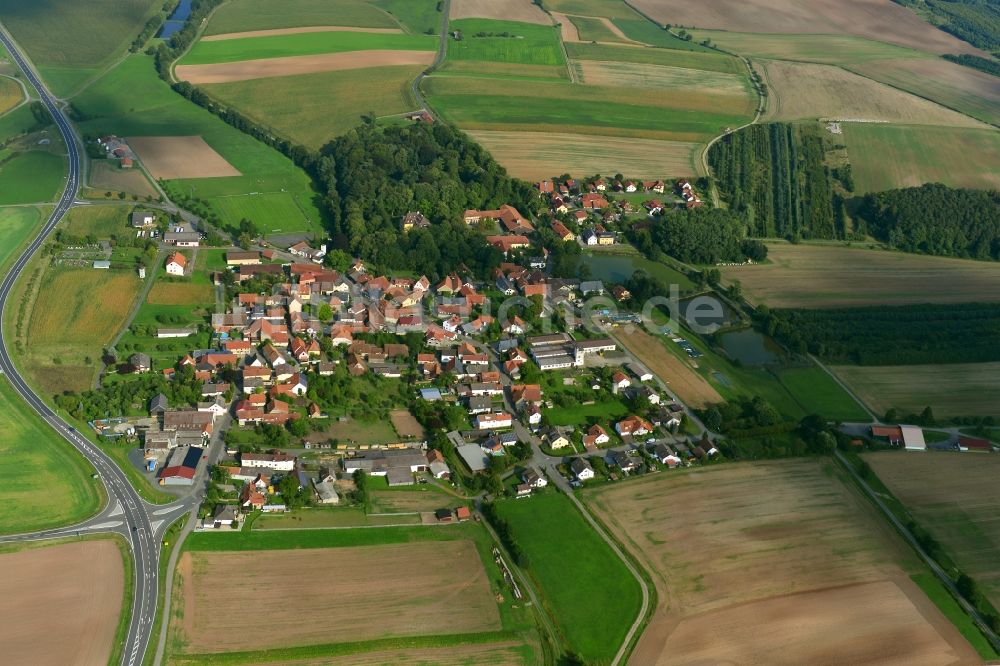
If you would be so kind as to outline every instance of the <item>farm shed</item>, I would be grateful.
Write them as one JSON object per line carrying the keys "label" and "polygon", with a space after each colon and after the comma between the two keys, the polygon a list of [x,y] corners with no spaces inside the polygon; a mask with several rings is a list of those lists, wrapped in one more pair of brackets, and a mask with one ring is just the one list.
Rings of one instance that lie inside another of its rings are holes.
{"label": "farm shed", "polygon": [[902,434],[902,441],[906,450],[921,451],[926,451],[926,445],[922,429],[917,426],[901,425],[900,430]]}

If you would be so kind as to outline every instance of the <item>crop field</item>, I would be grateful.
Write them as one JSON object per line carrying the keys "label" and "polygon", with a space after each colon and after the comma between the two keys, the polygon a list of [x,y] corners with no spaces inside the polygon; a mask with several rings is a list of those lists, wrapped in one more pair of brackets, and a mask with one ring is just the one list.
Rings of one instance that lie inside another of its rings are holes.
{"label": "crop field", "polygon": [[0,609],[0,643],[3,647],[5,661],[12,664],[67,664],[71,663],[106,664],[111,657],[124,594],[124,567],[118,543],[111,539],[93,539],[0,552],[0,580],[8,600]]}
{"label": "crop field", "polygon": [[[403,113],[417,108],[410,89],[410,83],[424,67],[412,64],[408,66],[376,67],[252,80],[206,86],[206,91],[213,96],[240,109],[249,117],[297,143],[316,149],[335,137],[361,124],[361,116],[370,112],[386,115]],[[433,57],[431,53],[415,52],[429,64]]]}
{"label": "crop field", "polygon": [[549,0],[543,4],[549,11],[582,16],[599,16],[613,18],[626,18],[633,19],[637,17],[636,13],[623,2],[619,0]]}
{"label": "crop field", "polygon": [[372,28],[334,25],[324,26],[312,26],[255,30],[232,33],[202,36],[199,41],[206,42],[225,41],[227,40],[282,35],[291,35],[320,32],[349,32],[397,34],[403,33],[402,28]]}
{"label": "crop field", "polygon": [[[83,132],[98,134],[114,133],[123,136],[201,136],[209,146],[243,176],[166,181],[173,196],[205,198],[218,212],[220,196],[246,195],[251,192],[284,193],[302,207],[304,218],[312,221],[310,230],[319,230],[321,214],[313,200],[310,179],[287,158],[175,93],[156,74],[151,58],[142,54],[130,57],[74,99],[74,105],[89,119],[79,123]],[[285,226],[282,219],[271,219],[258,214],[254,220],[265,229]]]}
{"label": "crop field", "polygon": [[[178,567],[179,616],[173,619],[171,631],[184,652],[221,652],[237,650],[259,650],[285,646],[358,641],[399,636],[454,634],[500,630],[500,617],[483,564],[472,541],[460,540],[303,550],[219,552],[184,552]],[[241,633],[242,611],[259,601],[259,589],[280,588],[283,593],[271,600],[268,632]],[[225,572],[239,570],[264,587],[233,586]],[[299,610],[310,607],[313,622],[305,621]],[[308,575],[289,576],[288,571],[309,571]]]}
{"label": "crop field", "polygon": [[700,52],[655,48],[643,48],[631,46],[604,44],[569,43],[565,45],[571,60],[592,60],[606,62],[648,64],[725,73],[741,76],[745,75],[745,68],[737,58],[713,52]]}
{"label": "crop field", "polygon": [[930,452],[922,456],[895,452],[866,454],[863,458],[892,493],[914,517],[918,524],[929,531],[962,570],[974,578],[994,606],[1000,606],[1000,524],[996,517],[995,507],[1000,499],[1000,488],[996,482],[1000,471],[1000,456],[974,453]]}
{"label": "crop field", "polygon": [[896,59],[877,62],[865,62],[850,67],[860,73],[927,98],[983,121],[993,124],[1000,124],[1000,78],[941,59]]}
{"label": "crop field", "polygon": [[184,178],[209,178],[237,176],[242,174],[230,164],[199,136],[169,136],[157,137],[130,137],[128,141],[152,176],[159,180],[168,180]]}
{"label": "crop field", "polygon": [[600,134],[691,141],[742,123],[752,112],[749,98],[707,93],[696,93],[681,97],[664,95],[658,91],[608,86],[585,86],[567,83],[524,81],[518,83],[519,102],[515,105],[507,104],[507,97],[499,93],[495,80],[460,77],[428,77],[425,87],[433,106],[448,120],[468,129],[516,130],[521,129],[574,133],[580,128],[602,128]]}
{"label": "crop field", "polygon": [[530,0],[452,0],[450,10],[450,20],[457,20],[471,18],[479,18],[551,25],[551,20],[537,5]]}
{"label": "crop field", "polygon": [[0,378],[0,472],[4,479],[0,494],[5,510],[0,516],[0,533],[9,534],[52,528],[81,521],[98,511],[101,494],[99,483],[91,478],[92,469],[74,449],[46,425],[35,412],[27,406],[5,378]]}
{"label": "crop field", "polygon": [[[832,462],[815,459],[761,463],[742,463],[647,477],[624,484],[614,484],[584,490],[585,500],[653,576],[659,603],[631,658],[635,664],[730,663],[979,664],[974,650],[907,576],[918,563],[856,493],[843,484]],[[685,518],[676,519],[680,506]]]}
{"label": "crop field", "polygon": [[108,239],[114,234],[126,231],[130,210],[128,206],[108,205],[92,205],[88,206],[78,206],[70,209],[60,224],[60,228],[67,233],[76,236],[84,236],[92,235],[99,239]]}
{"label": "crop field", "polygon": [[184,283],[164,282],[160,281],[154,284],[147,297],[146,302],[153,305],[199,305],[212,304],[214,300],[213,287],[208,284]]}
{"label": "crop field", "polygon": [[[557,29],[553,26],[513,21],[501,21],[481,19],[463,19],[450,22],[450,28],[464,33],[461,42],[449,38],[446,57],[450,60],[463,60],[557,66],[565,63]],[[508,36],[498,36],[506,32]]]}
{"label": "crop field", "polygon": [[[419,72],[434,60],[434,52],[424,51],[374,50],[254,60],[231,63],[177,66],[176,71],[177,78],[197,84],[216,84],[274,77],[286,78],[291,76],[321,72],[364,69],[366,74],[370,75],[385,67],[398,66],[417,66],[414,71]],[[271,81],[264,85],[280,86],[280,82]]]}
{"label": "crop field", "polygon": [[436,35],[440,33],[443,20],[442,7],[437,0],[370,0],[372,4],[389,14],[407,32],[414,34]]}
{"label": "crop field", "polygon": [[773,307],[802,307],[819,308],[922,303],[992,302],[1000,299],[996,286],[1000,276],[998,263],[910,254],[854,247],[776,243],[769,245],[769,264],[721,267],[726,280],[740,280],[744,292],[751,301]]}
{"label": "crop field", "polygon": [[817,366],[793,367],[778,369],[774,373],[779,382],[800,405],[806,414],[820,414],[828,420],[850,422],[870,421],[870,415],[841,387],[821,368]]}
{"label": "crop field", "polygon": [[9,205],[47,202],[54,199],[62,187],[65,171],[64,158],[50,152],[31,150],[16,155],[11,160],[0,165],[0,205]]}
{"label": "crop field", "polygon": [[918,413],[926,407],[931,406],[936,417],[943,418],[984,415],[1000,418],[1000,363],[972,363],[896,366],[832,366],[832,370],[877,414],[883,414],[893,407],[903,414]]}
{"label": "crop field", "polygon": [[757,58],[851,65],[888,59],[910,59],[933,61],[926,53],[915,49],[850,35],[824,34],[762,34],[699,29],[689,31],[698,42],[708,38],[728,51]]}
{"label": "crop field", "polygon": [[568,18],[575,26],[579,41],[613,42],[626,43],[632,42],[609,20],[596,17],[572,16]]}
{"label": "crop field", "polygon": [[135,170],[121,169],[114,161],[104,160],[92,160],[88,174],[90,186],[97,192],[101,193],[109,191],[113,193],[121,192],[143,196],[159,196],[156,190],[141,171]]}
{"label": "crop field", "polygon": [[979,53],[973,46],[934,27],[912,11],[889,0],[848,0],[841,2],[830,0],[752,0],[735,5],[725,0],[708,0],[696,5],[677,0],[636,0],[635,6],[658,22],[736,32],[765,33],[768,38],[773,34],[814,34],[853,35],[939,54],[946,53]]}
{"label": "crop field", "polygon": [[0,77],[0,115],[2,115],[21,103],[24,99],[24,94],[22,88],[15,80],[8,78]]}
{"label": "crop field", "polygon": [[536,79],[569,79],[569,74],[565,66],[539,65],[530,65],[515,63],[489,63],[477,61],[461,60],[450,60],[445,62],[434,72],[436,76],[465,76],[486,77],[515,80]]}
{"label": "crop field", "polygon": [[878,124],[849,123],[842,126],[857,191],[863,193],[915,186],[930,182],[939,182],[954,187],[1000,189],[1000,132],[994,130],[960,129],[940,127],[894,126]]}
{"label": "crop field", "polygon": [[637,328],[630,331],[623,329],[615,331],[614,336],[655,375],[668,384],[673,392],[686,404],[692,407],[701,408],[724,402],[723,398],[711,384],[688,364],[672,353],[666,353],[663,341]]}
{"label": "crop field", "polygon": [[663,178],[666,173],[671,177],[692,177],[697,175],[696,152],[699,144],[692,142],[601,136],[592,134],[536,133],[483,130],[476,130],[468,132],[475,140],[486,148],[513,176],[531,181],[543,180],[565,171],[568,164],[581,173],[627,173],[636,178],[650,179]]}
{"label": "crop field", "polygon": [[155,0],[119,0],[99,2],[67,2],[59,0],[0,0],[0,19],[39,69],[48,84],[55,86],[56,95],[68,93],[82,81],[93,74],[119,51],[124,50],[139,32],[147,19],[162,6]]}
{"label": "crop field", "polygon": [[364,0],[340,0],[333,2],[326,0],[283,0],[280,4],[270,0],[238,0],[219,7],[214,13],[205,31],[206,36],[266,29],[274,29],[333,25],[378,28],[398,28],[396,22],[384,12]]}
{"label": "crop field", "polygon": [[402,50],[433,51],[436,47],[436,40],[431,36],[390,33],[370,33],[343,31],[324,31],[295,34],[271,35],[217,41],[200,41],[181,59],[180,64],[191,65],[239,62],[249,60],[371,50]]}
{"label": "crop field", "polygon": [[888,121],[913,124],[944,125],[959,127],[985,127],[982,123],[930,101],[834,66],[818,64],[781,61],[764,61],[767,79],[772,92],[767,102],[766,120],[795,120],[808,118],[853,119]]}
{"label": "crop field", "polygon": [[520,548],[525,552],[530,563],[528,568],[567,644],[587,663],[607,663],[612,659],[641,605],[640,587],[622,562],[595,532],[566,497],[559,493],[550,492],[524,500],[507,500],[496,503],[497,514],[508,522]]}
{"label": "crop field", "polygon": [[632,87],[641,89],[658,88],[672,89],[672,95],[682,91],[684,96],[695,93],[730,95],[746,100],[751,104],[749,86],[745,77],[730,73],[716,72],[679,67],[639,63],[629,63],[606,61],[581,60],[573,62],[571,66],[579,73],[581,81],[585,84],[624,87]]}

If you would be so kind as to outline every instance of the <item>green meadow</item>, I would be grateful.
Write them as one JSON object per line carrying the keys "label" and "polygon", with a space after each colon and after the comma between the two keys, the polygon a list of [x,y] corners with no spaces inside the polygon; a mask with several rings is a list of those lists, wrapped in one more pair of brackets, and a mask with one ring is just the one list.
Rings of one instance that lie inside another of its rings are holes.
{"label": "green meadow", "polygon": [[318,26],[339,26],[385,28],[394,28],[398,27],[391,17],[364,0],[290,0],[234,0],[220,6],[213,14],[205,31],[205,35],[213,35],[258,30]]}
{"label": "green meadow", "polygon": [[388,33],[373,33],[338,31],[248,37],[218,41],[200,41],[181,59],[180,64],[191,65],[238,62],[249,60],[369,50],[401,50],[434,51],[438,45],[436,39],[430,36]]}
{"label": "green meadow", "polygon": [[12,256],[16,249],[29,238],[42,222],[42,211],[33,207],[26,207],[20,208],[13,207],[0,209],[0,267]]}
{"label": "green meadow", "polygon": [[[315,224],[315,231],[320,229],[321,212],[313,202],[313,191],[308,176],[280,153],[236,129],[173,91],[157,76],[150,56],[136,55],[127,59],[74,99],[74,106],[85,119],[79,123],[82,132],[96,134],[114,133],[124,136],[202,136],[207,143],[244,175],[229,177],[173,180],[166,183],[172,194],[204,198],[222,216],[227,204],[220,204],[218,197],[244,195],[252,192],[290,195],[302,211],[302,215]],[[253,218],[265,231],[286,226],[286,220],[266,214]],[[224,224],[234,225],[239,219],[224,218]]]}
{"label": "green meadow", "polygon": [[467,60],[491,63],[515,63],[519,64],[559,66],[565,63],[557,27],[518,22],[483,19],[462,19],[450,22],[450,29],[461,31],[462,39],[458,41],[449,38],[447,56],[449,60]]}
{"label": "green meadow", "polygon": [[508,522],[517,544],[525,553],[529,562],[527,569],[540,590],[546,606],[570,648],[587,663],[609,663],[614,656],[641,607],[641,588],[622,562],[590,526],[566,496],[548,491],[525,500],[503,500],[496,503],[496,513]]}
{"label": "green meadow", "polygon": [[99,482],[89,477],[94,471],[72,447],[45,424],[16,393],[6,378],[0,377],[0,479],[0,500],[5,508],[0,514],[0,533],[7,534],[52,528],[81,521],[97,511],[102,498]]}
{"label": "green meadow", "polygon": [[415,34],[439,34],[443,19],[440,0],[374,0],[373,4],[392,15],[402,26],[408,32]]}
{"label": "green meadow", "polygon": [[61,190],[65,175],[65,161],[63,157],[47,152],[33,150],[19,154],[0,166],[0,205],[5,205],[47,202],[53,200]]}

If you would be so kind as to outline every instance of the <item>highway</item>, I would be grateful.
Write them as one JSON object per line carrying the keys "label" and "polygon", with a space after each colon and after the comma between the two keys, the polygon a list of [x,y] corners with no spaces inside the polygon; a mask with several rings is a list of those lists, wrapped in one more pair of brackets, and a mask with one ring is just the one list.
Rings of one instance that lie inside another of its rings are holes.
{"label": "highway", "polygon": [[[197,505],[197,499],[194,495],[165,506],[152,505],[142,500],[118,465],[50,409],[21,376],[7,349],[6,333],[0,316],[0,369],[23,399],[60,435],[69,442],[92,464],[105,487],[108,503],[98,515],[76,526],[28,534],[0,537],[0,542],[28,541],[107,532],[119,533],[128,543],[132,554],[134,578],[131,614],[123,648],[121,663],[130,666],[141,663],[149,643],[157,600],[161,538],[157,533],[171,521]],[[0,40],[40,96],[64,139],[68,152],[68,173],[62,195],[39,234],[16,260],[0,285],[0,314],[7,308],[13,286],[29,261],[74,203],[81,184],[82,163],[79,145],[68,119],[12,40],[4,27],[0,25]]]}

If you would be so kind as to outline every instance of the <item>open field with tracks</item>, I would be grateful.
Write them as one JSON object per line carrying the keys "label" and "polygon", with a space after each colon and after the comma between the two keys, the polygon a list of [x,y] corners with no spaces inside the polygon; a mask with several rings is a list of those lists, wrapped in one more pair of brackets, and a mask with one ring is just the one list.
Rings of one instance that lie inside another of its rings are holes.
{"label": "open field with tracks", "polygon": [[[842,483],[831,461],[799,460],[763,463],[742,463],[676,473],[651,475],[639,480],[584,490],[584,499],[650,572],[657,588],[659,603],[631,658],[634,664],[725,663],[977,664],[975,651],[907,576],[916,560],[865,502]],[[683,520],[677,520],[678,507],[685,507]]]}
{"label": "open field with tracks", "polygon": [[99,483],[91,478],[92,469],[74,449],[53,431],[27,406],[5,378],[0,378],[0,475],[4,480],[0,496],[5,509],[0,516],[0,533],[11,534],[72,524],[85,519],[98,510],[101,494]]}
{"label": "open field with tracks", "polygon": [[467,18],[478,18],[535,23],[542,25],[551,25],[551,20],[537,5],[530,0],[452,0],[450,8],[450,19],[455,20]]}
{"label": "open field with tracks", "polygon": [[[317,149],[331,139],[361,124],[361,116],[372,112],[382,115],[398,114],[414,110],[417,104],[412,98],[410,83],[424,67],[411,64],[406,66],[377,67],[313,73],[219,84],[205,86],[205,90],[213,96],[240,109],[246,115],[260,124],[273,128],[276,132],[310,148]],[[429,64],[434,54],[412,51]]]}
{"label": "open field with tracks", "polygon": [[817,308],[919,303],[946,303],[996,301],[1000,296],[996,286],[1000,277],[1000,267],[997,263],[910,254],[853,247],[776,243],[769,245],[769,263],[760,265],[726,266],[721,268],[724,279],[741,281],[744,294],[754,303],[763,303],[770,307],[813,307]]}
{"label": "open field with tracks", "polygon": [[119,545],[112,538],[34,547],[0,553],[0,579],[7,601],[0,609],[0,642],[6,664],[106,664],[111,657],[124,593],[124,569]]}
{"label": "open field with tracks", "polygon": [[[196,84],[216,84],[274,77],[283,77],[322,72],[365,69],[365,75],[383,77],[386,73],[378,71],[384,67],[403,66],[417,66],[416,73],[433,62],[434,54],[428,51],[414,51],[382,50],[378,51],[362,51],[253,60],[230,63],[177,66],[176,71],[178,78]],[[279,86],[282,82],[268,81],[271,86]],[[382,111],[382,106],[372,106]],[[373,101],[371,105],[377,105],[378,101]],[[272,94],[279,94],[276,89]],[[344,101],[339,97],[338,102]]]}
{"label": "open field with tracks", "polygon": [[696,93],[712,93],[720,95],[731,95],[746,100],[750,95],[746,78],[735,74],[653,64],[582,60],[572,63],[584,84],[624,87],[633,87],[638,89],[663,88],[676,91],[683,90],[685,95]]}
{"label": "open field with tracks", "polygon": [[663,381],[667,382],[673,392],[686,404],[692,407],[701,408],[724,402],[722,396],[700,375],[693,370],[689,364],[664,349],[661,339],[638,329],[628,332],[623,329],[615,331],[614,336],[652,372]]}
{"label": "open field with tracks", "polygon": [[735,4],[721,0],[709,0],[695,5],[681,0],[635,0],[635,6],[661,23],[738,32],[783,34],[787,33],[853,35],[918,49],[936,54],[949,53],[982,53],[970,45],[932,26],[910,10],[889,0],[756,0]]}
{"label": "open field with tracks", "polygon": [[697,175],[697,143],[691,142],[602,136],[589,134],[538,133],[486,130],[473,130],[468,133],[514,176],[531,181],[542,180],[564,172],[570,164],[578,173],[627,173],[632,177],[650,179],[663,178],[665,174],[674,177],[692,177]]}
{"label": "open field with tracks", "polygon": [[269,0],[238,0],[221,5],[214,13],[205,31],[206,36],[257,30],[334,25],[377,28],[398,28],[397,23],[384,12],[365,0],[339,0],[334,3],[324,0],[283,0],[280,4]]}
{"label": "open field with tracks", "polygon": [[767,101],[766,120],[794,120],[810,118],[880,120],[903,123],[985,128],[984,124],[930,101],[834,66],[811,63],[780,61],[763,61],[771,94]]}
{"label": "open field with tracks", "polygon": [[121,192],[143,196],[158,196],[158,192],[140,170],[122,169],[112,161],[105,160],[101,161],[93,160],[90,165],[88,176],[90,185],[99,196],[108,191],[113,193]]}
{"label": "open field with tracks", "polygon": [[130,137],[128,141],[152,176],[157,179],[168,180],[183,178],[211,178],[243,175],[230,164],[199,136],[151,137]]}
{"label": "open field with tracks", "polygon": [[[472,541],[426,541],[404,544],[302,550],[184,553],[179,564],[180,615],[172,623],[171,632],[185,652],[218,652],[406,636],[452,634],[500,630],[500,618],[483,565]],[[257,602],[260,594],[251,586],[233,586],[226,573],[235,570],[254,578],[258,586],[283,590],[271,603],[268,632],[241,633],[243,610]],[[307,621],[298,611],[308,607],[313,621]]]}
{"label": "open field with tracks", "polygon": [[1000,418],[1000,363],[972,363],[895,366],[831,366],[832,370],[877,414],[884,414],[892,407],[904,414],[918,413],[927,406],[931,406],[936,417],[941,418],[987,415]]}
{"label": "open field with tracks", "polygon": [[849,123],[842,125],[857,192],[862,193],[914,186],[929,182],[939,182],[954,187],[1000,189],[1000,131],[936,127]]}
{"label": "open field with tracks", "polygon": [[450,22],[451,29],[461,31],[465,37],[459,41],[448,39],[447,58],[451,60],[463,60],[557,66],[565,64],[565,59],[559,41],[558,30],[553,26],[504,20],[463,19]]}
{"label": "open field with tracks", "polygon": [[1000,456],[974,453],[930,452],[920,455],[892,452],[865,455],[864,459],[881,480],[914,517],[919,525],[928,530],[963,571],[974,578],[994,606],[1000,606],[1000,525],[995,510],[1000,498],[1000,486],[996,481],[1000,472]]}

